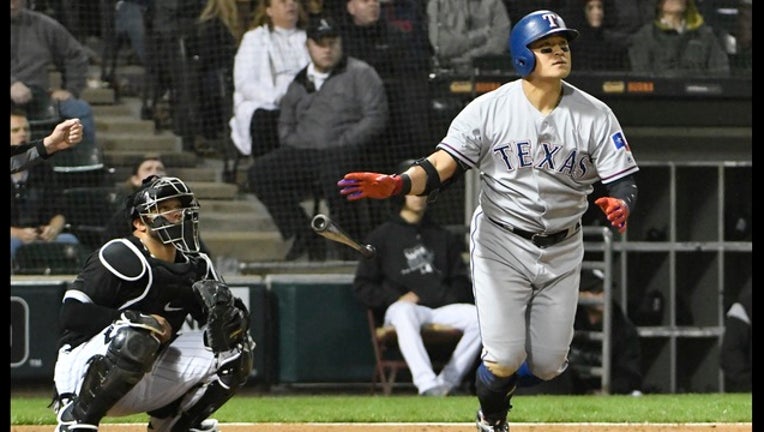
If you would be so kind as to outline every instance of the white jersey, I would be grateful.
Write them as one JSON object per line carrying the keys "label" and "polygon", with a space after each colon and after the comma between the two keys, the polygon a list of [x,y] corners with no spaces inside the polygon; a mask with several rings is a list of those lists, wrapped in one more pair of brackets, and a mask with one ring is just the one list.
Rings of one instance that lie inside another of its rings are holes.
{"label": "white jersey", "polygon": [[518,79],[474,99],[454,118],[445,137],[437,146],[472,168],[480,170],[481,184],[480,205],[488,217],[520,229],[532,232],[557,232],[575,224],[587,209],[587,195],[593,191],[593,184],[598,181],[606,184],[638,171],[637,165],[618,121],[611,109],[601,101],[563,80],[563,96],[558,106],[546,116],[530,104],[522,89],[522,79]]}

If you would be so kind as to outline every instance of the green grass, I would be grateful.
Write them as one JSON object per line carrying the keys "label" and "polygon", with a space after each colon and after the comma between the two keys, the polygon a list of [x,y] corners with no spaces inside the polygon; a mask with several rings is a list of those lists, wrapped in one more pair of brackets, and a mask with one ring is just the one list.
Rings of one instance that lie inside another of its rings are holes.
{"label": "green grass", "polygon": [[[236,396],[212,416],[223,422],[254,422],[258,423],[281,422],[293,423],[310,422],[471,422],[477,406],[477,399],[473,396],[456,396],[444,398],[427,398],[409,395],[405,396],[277,396],[265,394]],[[679,423],[712,422],[719,423],[752,422],[752,394],[694,394],[627,396],[518,396],[512,399],[514,407],[510,419],[515,422],[618,422]],[[50,401],[48,397],[30,396],[11,396],[11,425],[36,424],[54,424],[54,415],[47,406]],[[140,423],[148,420],[145,414],[126,417],[104,419],[104,423]]]}

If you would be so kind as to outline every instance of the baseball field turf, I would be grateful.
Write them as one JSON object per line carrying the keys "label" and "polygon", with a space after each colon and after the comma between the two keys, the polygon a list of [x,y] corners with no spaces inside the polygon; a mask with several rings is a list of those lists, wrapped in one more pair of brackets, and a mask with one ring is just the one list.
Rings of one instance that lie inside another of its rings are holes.
{"label": "baseball field turf", "polygon": [[[471,431],[477,402],[474,396],[454,396],[443,398],[425,398],[416,396],[316,395],[303,396],[256,394],[236,396],[212,416],[224,423],[221,432],[298,431],[354,431],[359,430],[415,432],[433,431]],[[513,432],[592,431],[694,431],[739,432],[752,430],[752,394],[660,394],[639,396],[515,396],[510,417]],[[52,411],[48,408],[49,398],[41,395],[15,395],[11,394],[11,432],[51,432],[55,421]],[[118,432],[145,431],[146,414],[104,419],[102,430]]]}

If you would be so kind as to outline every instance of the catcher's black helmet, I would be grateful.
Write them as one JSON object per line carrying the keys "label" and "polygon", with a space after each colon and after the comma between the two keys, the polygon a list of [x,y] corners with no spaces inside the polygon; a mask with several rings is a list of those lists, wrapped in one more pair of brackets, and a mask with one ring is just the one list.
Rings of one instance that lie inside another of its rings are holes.
{"label": "catcher's black helmet", "polygon": [[[183,181],[176,177],[167,177],[151,176],[144,180],[142,186],[133,196],[131,210],[131,219],[138,218],[152,230],[164,244],[173,244],[178,250],[188,253],[194,253],[200,251],[200,245],[198,231],[199,205],[193,193]],[[177,199],[181,202],[179,208],[168,211],[160,204],[171,199]]]}

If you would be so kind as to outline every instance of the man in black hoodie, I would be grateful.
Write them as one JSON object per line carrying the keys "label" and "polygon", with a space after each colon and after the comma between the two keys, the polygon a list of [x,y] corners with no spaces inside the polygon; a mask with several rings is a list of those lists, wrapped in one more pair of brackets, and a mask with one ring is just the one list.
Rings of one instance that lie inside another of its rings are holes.
{"label": "man in black hoodie", "polygon": [[[359,262],[353,285],[355,297],[366,306],[374,309],[376,317],[383,317],[384,324],[395,326],[400,350],[410,369],[413,381],[420,395],[445,396],[460,384],[465,375],[474,365],[481,348],[477,314],[466,264],[462,256],[463,244],[457,236],[432,221],[427,214],[427,197],[408,195],[393,198],[397,210],[392,217],[369,234],[367,242],[376,248],[376,258]],[[446,366],[436,375],[422,340],[420,326],[431,323],[447,325],[462,330],[463,334]],[[401,172],[414,163],[412,159],[403,163]]]}

